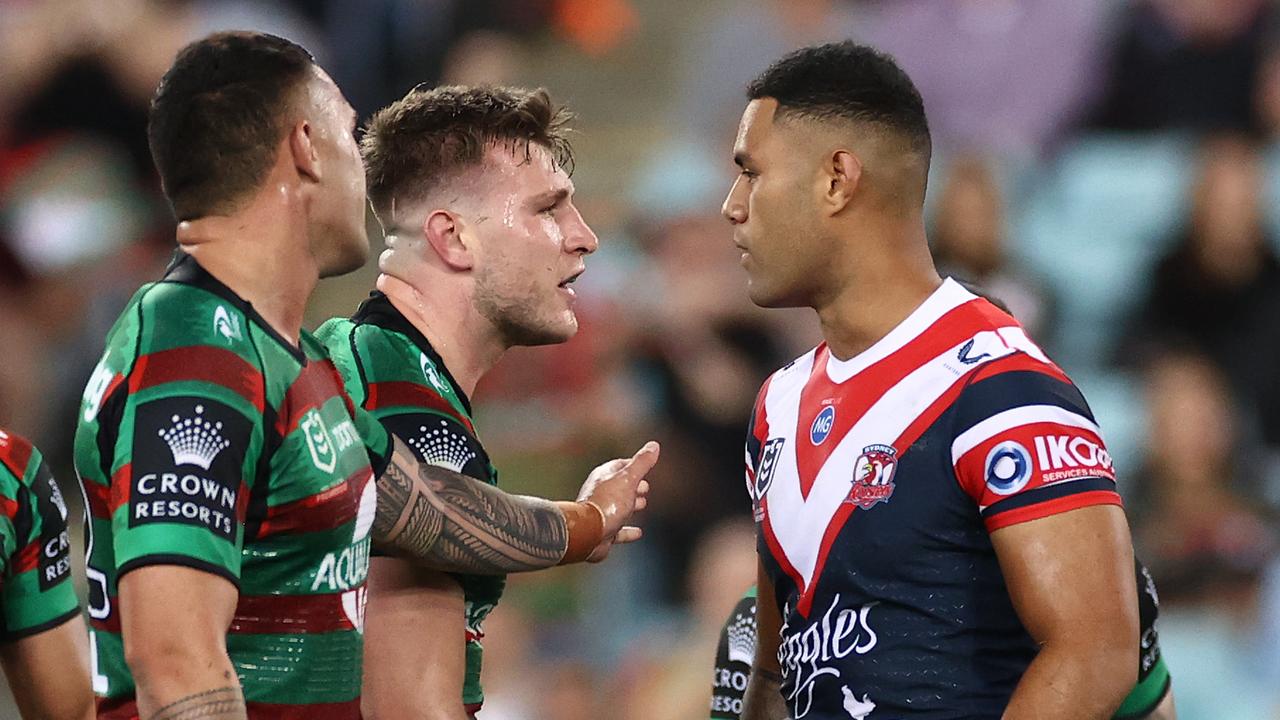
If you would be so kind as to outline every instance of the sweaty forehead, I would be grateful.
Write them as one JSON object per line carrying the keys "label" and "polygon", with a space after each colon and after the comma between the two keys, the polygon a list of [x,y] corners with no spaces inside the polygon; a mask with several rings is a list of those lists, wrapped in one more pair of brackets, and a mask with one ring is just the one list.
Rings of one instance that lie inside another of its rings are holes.
{"label": "sweaty forehead", "polygon": [[546,192],[573,191],[573,183],[565,171],[542,145],[535,144],[525,145],[521,143],[516,145],[496,144],[487,149],[483,170],[486,180],[497,186],[524,196],[530,196]]}

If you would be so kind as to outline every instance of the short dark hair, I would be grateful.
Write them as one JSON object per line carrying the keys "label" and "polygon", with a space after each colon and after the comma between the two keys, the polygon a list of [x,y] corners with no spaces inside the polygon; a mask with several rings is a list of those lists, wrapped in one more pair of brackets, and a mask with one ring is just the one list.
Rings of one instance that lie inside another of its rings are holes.
{"label": "short dark hair", "polygon": [[822,120],[845,120],[869,123],[901,133],[910,142],[910,147],[927,161],[931,152],[931,139],[922,98],[914,83],[890,55],[869,46],[845,41],[803,48],[787,55],[773,64],[747,86],[749,99],[773,98],[779,103],[779,113]]}
{"label": "short dark hair", "polygon": [[148,126],[149,146],[166,195],[178,220],[187,220],[227,210],[240,197],[260,185],[272,163],[295,88],[303,82],[315,60],[302,46],[281,37],[255,32],[225,32],[211,35],[184,47],[162,79],[151,102]]}
{"label": "short dark hair", "polygon": [[544,147],[558,165],[572,169],[572,149],[567,136],[572,114],[563,107],[554,105],[547,90],[502,87],[443,86],[430,89],[414,89],[401,99],[374,114],[368,122],[361,143],[367,178],[367,191],[375,209],[383,219],[394,197],[402,202],[420,199],[458,172],[482,164],[486,147],[493,143],[508,145],[512,151],[528,153],[532,143]]}

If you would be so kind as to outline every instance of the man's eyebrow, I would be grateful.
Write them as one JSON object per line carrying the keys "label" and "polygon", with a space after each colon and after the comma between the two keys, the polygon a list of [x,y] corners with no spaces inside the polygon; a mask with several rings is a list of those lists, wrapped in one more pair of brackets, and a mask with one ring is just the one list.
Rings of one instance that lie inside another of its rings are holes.
{"label": "man's eyebrow", "polygon": [[568,188],[561,188],[553,190],[549,190],[534,196],[530,200],[531,204],[538,205],[547,205],[558,204],[562,202],[570,196],[570,192]]}

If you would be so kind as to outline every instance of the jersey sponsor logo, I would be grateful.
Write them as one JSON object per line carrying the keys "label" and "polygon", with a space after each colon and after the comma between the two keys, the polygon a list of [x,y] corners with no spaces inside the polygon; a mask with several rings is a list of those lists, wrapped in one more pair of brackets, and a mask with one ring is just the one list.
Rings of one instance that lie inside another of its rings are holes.
{"label": "jersey sponsor logo", "polygon": [[1114,479],[1113,461],[1107,450],[1099,444],[1083,436],[1077,435],[1041,435],[1034,438],[1037,457],[1046,483],[1055,482],[1083,477],[1101,476]]}
{"label": "jersey sponsor logo", "polygon": [[158,523],[174,523],[203,527],[232,542],[236,533],[238,494],[243,474],[242,459],[251,431],[250,420],[221,402],[191,397],[168,397],[141,404],[136,411],[129,507],[129,527]]}
{"label": "jersey sponsor logo", "polygon": [[1004,496],[1014,494],[1026,487],[1031,478],[1033,470],[1032,458],[1025,447],[1016,441],[1005,441],[994,446],[988,454],[984,465],[986,485],[995,494]]}
{"label": "jersey sponsor logo", "polygon": [[41,520],[40,552],[37,566],[39,590],[45,591],[71,577],[71,546],[66,524],[67,508],[57,483],[45,465],[41,464],[32,487],[35,500],[36,511]]}
{"label": "jersey sponsor logo", "polygon": [[810,429],[810,439],[812,444],[816,446],[825,442],[834,426],[836,411],[833,405],[826,405],[819,413],[813,422]]}
{"label": "jersey sponsor logo", "polygon": [[243,338],[239,316],[231,314],[224,305],[220,305],[215,308],[213,316],[213,325],[215,333],[221,336],[229,342],[242,339]]}
{"label": "jersey sponsor logo", "polygon": [[442,467],[461,473],[466,466],[478,456],[472,448],[469,436],[450,427],[450,423],[441,419],[434,427],[419,425],[417,434],[408,438],[407,443],[424,462]]}
{"label": "jersey sponsor logo", "polygon": [[866,510],[881,502],[888,502],[895,489],[894,477],[897,464],[895,448],[884,444],[873,444],[864,448],[855,465],[852,487],[845,501]]}
{"label": "jersey sponsor logo", "polygon": [[728,625],[726,631],[728,643],[728,661],[750,665],[754,660],[757,640],[756,611],[756,606],[753,602],[748,609],[742,610],[736,613]]}
{"label": "jersey sponsor logo", "polygon": [[337,452],[333,439],[319,411],[313,408],[306,413],[300,422],[300,428],[303,432],[314,465],[323,472],[330,473],[336,468]]}
{"label": "jersey sponsor logo", "polygon": [[366,480],[361,494],[353,527],[352,539],[346,547],[339,551],[329,551],[322,559],[315,574],[311,588],[311,592],[342,592],[341,600],[344,612],[357,630],[363,632],[367,594],[365,584],[369,567],[370,533],[376,512],[377,495],[375,482],[371,477]]}
{"label": "jersey sponsor logo", "polygon": [[158,430],[158,434],[169,446],[175,465],[193,464],[207,471],[218,455],[231,444],[220,434],[223,427],[222,421],[210,421],[204,417],[204,406],[197,404],[194,409],[194,415],[184,418],[176,413],[172,417],[172,426]]}
{"label": "jersey sponsor logo", "polygon": [[867,655],[877,646],[878,636],[870,622],[870,614],[878,601],[855,607],[841,607],[840,595],[836,593],[826,613],[799,632],[790,626],[799,616],[788,609],[784,614],[787,619],[781,631],[783,640],[777,653],[789,690],[784,686],[784,691],[794,719],[799,720],[807,716],[813,707],[816,683],[823,677],[840,678],[840,671],[833,663],[853,655]]}

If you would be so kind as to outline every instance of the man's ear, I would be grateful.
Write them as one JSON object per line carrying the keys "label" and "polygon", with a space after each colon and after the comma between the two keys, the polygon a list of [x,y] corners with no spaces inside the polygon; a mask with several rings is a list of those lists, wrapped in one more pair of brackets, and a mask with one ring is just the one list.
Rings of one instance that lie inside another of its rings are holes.
{"label": "man's ear", "polygon": [[860,158],[850,150],[840,149],[832,153],[824,170],[825,182],[824,200],[831,214],[838,213],[851,204],[859,188],[862,172],[862,163]]}
{"label": "man's ear", "polygon": [[303,120],[296,123],[289,133],[288,144],[294,166],[298,173],[312,182],[319,182],[322,176],[321,160],[313,141],[313,129],[309,122]]}
{"label": "man's ear", "polygon": [[471,238],[466,237],[463,221],[451,212],[444,210],[434,210],[428,214],[423,223],[423,232],[428,243],[445,265],[453,270],[464,271],[472,269],[475,261]]}

